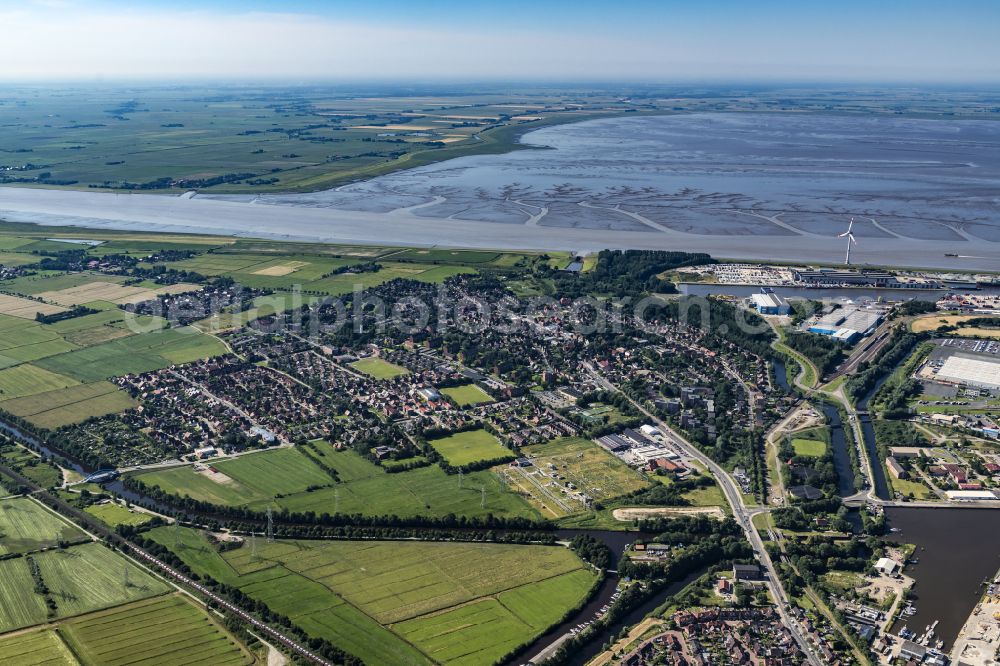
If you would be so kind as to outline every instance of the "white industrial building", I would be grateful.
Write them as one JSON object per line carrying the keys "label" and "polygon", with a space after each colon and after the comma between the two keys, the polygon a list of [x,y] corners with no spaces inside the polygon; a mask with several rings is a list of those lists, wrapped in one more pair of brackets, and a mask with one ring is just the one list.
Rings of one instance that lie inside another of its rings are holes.
{"label": "white industrial building", "polygon": [[946,359],[936,375],[936,379],[940,381],[959,383],[979,388],[994,389],[1000,388],[1000,359],[996,360],[953,354]]}

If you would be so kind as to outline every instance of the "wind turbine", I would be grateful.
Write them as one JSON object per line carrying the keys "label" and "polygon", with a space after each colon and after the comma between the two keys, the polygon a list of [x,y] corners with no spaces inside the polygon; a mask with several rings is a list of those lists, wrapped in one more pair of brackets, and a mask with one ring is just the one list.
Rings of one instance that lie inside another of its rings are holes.
{"label": "wind turbine", "polygon": [[857,242],[852,232],[854,220],[853,216],[850,221],[848,230],[844,233],[840,234],[838,237],[848,237],[846,256],[845,261],[845,265],[850,265],[850,259],[851,247],[852,243],[857,246]]}

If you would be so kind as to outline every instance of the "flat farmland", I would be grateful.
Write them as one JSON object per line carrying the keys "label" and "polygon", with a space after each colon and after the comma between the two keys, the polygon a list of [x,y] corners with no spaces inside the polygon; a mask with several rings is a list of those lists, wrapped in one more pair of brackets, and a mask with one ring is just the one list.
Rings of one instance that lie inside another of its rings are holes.
{"label": "flat farmland", "polygon": [[[152,576],[99,543],[91,542],[64,549],[41,552],[33,556],[39,567],[43,578],[57,604],[59,617],[65,617],[101,609],[165,593],[170,589],[165,583]],[[123,579],[125,566],[129,571],[127,588]]]}
{"label": "flat farmland", "polygon": [[127,664],[144,663],[179,666],[203,662],[214,666],[234,666],[254,663],[255,659],[234,637],[205,612],[180,595],[170,595],[126,605],[72,619],[60,624],[58,631],[84,663],[105,666],[123,666]]}
{"label": "flat farmland", "polygon": [[0,399],[18,398],[24,396],[28,396],[77,385],[79,381],[71,377],[52,371],[31,363],[26,363],[0,370]]}
{"label": "flat farmland", "polygon": [[0,663],[18,666],[55,666],[63,664],[70,666],[74,666],[79,663],[54,630],[38,630],[0,638]]}
{"label": "flat farmland", "polygon": [[582,502],[562,492],[567,482],[573,484],[577,490],[596,500],[604,500],[622,496],[651,485],[641,474],[591,441],[575,437],[567,437],[523,448],[522,453],[532,459],[533,467],[500,470],[511,478],[511,483],[530,495],[532,504],[549,517],[560,517],[586,508]]}
{"label": "flat farmland", "polygon": [[451,398],[461,407],[494,402],[494,400],[491,396],[478,386],[474,384],[467,384],[467,385],[451,387],[441,389],[441,393]]}
{"label": "flat farmland", "polygon": [[79,273],[61,273],[53,275],[40,275],[20,277],[3,283],[5,290],[27,295],[35,295],[40,293],[58,291],[82,286],[95,281],[119,283],[125,282],[128,278],[121,276],[113,276],[100,273],[87,272]]}
{"label": "flat farmland", "polygon": [[22,558],[0,560],[0,597],[5,602],[0,605],[0,633],[45,622],[47,618],[47,610],[44,598],[34,592],[34,584],[27,559]]}
{"label": "flat farmland", "polygon": [[91,417],[121,412],[136,406],[134,400],[124,391],[109,382],[101,381],[87,384],[82,384],[40,393],[30,396],[0,401],[0,409],[21,417],[42,428],[53,429],[66,425],[81,422]]}
{"label": "flat farmland", "polygon": [[439,453],[443,456],[450,465],[458,467],[476,462],[512,456],[513,452],[504,446],[491,434],[483,429],[478,429],[460,432],[441,438],[429,440],[429,444]]}
{"label": "flat farmland", "polygon": [[55,546],[61,542],[72,543],[89,539],[82,531],[41,506],[33,500],[26,497],[0,500],[0,555],[29,552]]}
{"label": "flat farmland", "polygon": [[[513,648],[536,637],[582,599],[599,578],[569,550],[564,547],[405,541],[303,541],[281,540],[271,544],[257,544],[255,556],[247,544],[220,554],[191,529],[177,554],[196,571],[212,575],[286,615],[310,634],[327,638],[370,663],[491,663]],[[169,548],[173,542],[170,528],[158,528],[149,535]]]}
{"label": "flat farmland", "polygon": [[[95,381],[126,374],[146,372],[177,364],[186,363],[226,353],[225,346],[217,339],[202,333],[190,326],[176,329],[164,329],[123,338],[43,359],[37,363],[43,368],[74,377],[82,381]],[[0,388],[4,384],[0,376]]]}
{"label": "flat farmland", "polygon": [[436,284],[456,275],[477,272],[473,268],[465,266],[441,265],[432,265],[409,263],[379,262],[381,267],[377,272],[345,273],[318,280],[307,285],[307,289],[320,291],[332,295],[350,294],[356,286],[365,289],[375,287],[395,279],[407,279]]}
{"label": "flat farmland", "polygon": [[0,294],[0,314],[17,317],[25,319],[34,320],[37,314],[47,315],[54,314],[66,311],[66,308],[56,305],[37,301],[23,297],[6,294]]}
{"label": "flat farmland", "polygon": [[202,286],[182,283],[160,287],[125,286],[117,283],[98,280],[77,286],[55,291],[40,292],[36,296],[63,306],[75,306],[100,301],[108,302],[118,305],[136,303],[153,299],[160,295],[192,292],[200,290]]}
{"label": "flat farmland", "polygon": [[369,357],[357,361],[351,364],[355,369],[376,379],[389,379],[404,375],[409,374],[409,370],[401,366],[389,362],[377,357]]}
{"label": "flat farmland", "polygon": [[[575,606],[595,582],[596,576],[588,570],[577,570],[544,580],[510,589],[492,597],[401,622],[393,626],[393,630],[417,646],[433,659],[441,663],[472,665],[492,662],[525,642],[525,636],[535,637],[562,619],[566,610]],[[457,641],[452,638],[459,631],[463,640]]]}

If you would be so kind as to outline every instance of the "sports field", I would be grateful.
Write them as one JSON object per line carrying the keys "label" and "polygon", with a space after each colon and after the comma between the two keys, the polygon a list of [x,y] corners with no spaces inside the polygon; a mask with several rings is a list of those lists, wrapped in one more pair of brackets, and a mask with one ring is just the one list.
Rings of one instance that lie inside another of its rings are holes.
{"label": "sports field", "polygon": [[399,376],[409,374],[409,370],[401,366],[389,362],[377,357],[370,357],[356,361],[351,364],[355,369],[377,379],[390,379]]}
{"label": "sports field", "polygon": [[140,663],[182,665],[200,663],[216,666],[234,666],[254,663],[254,657],[211,616],[181,595],[171,595],[147,600],[80,617],[61,623],[58,630],[68,644],[84,663],[105,666],[121,666]]}
{"label": "sports field", "polygon": [[[461,481],[456,475],[448,475],[437,465],[390,474],[352,451],[336,451],[326,442],[313,442],[308,445],[314,456],[337,471],[339,480],[336,484],[324,471],[296,449],[285,449],[262,452],[215,464],[222,476],[196,471],[189,466],[140,474],[139,480],[174,494],[229,506],[246,506],[260,510],[269,505],[295,512],[307,511],[371,515],[428,516],[460,515],[476,517],[492,514],[506,516],[539,517],[534,509],[519,496],[503,488],[497,476],[489,471],[470,472]],[[310,492],[305,489],[311,485],[325,486]],[[481,488],[486,488],[485,502]]]}
{"label": "sports field", "polygon": [[818,457],[824,455],[827,448],[826,443],[820,440],[808,438],[797,437],[792,439],[792,445],[796,455]]}
{"label": "sports field", "polygon": [[[570,550],[561,547],[401,541],[279,541],[272,544],[257,543],[255,557],[248,545],[219,554],[199,533],[184,529],[183,547],[178,548],[178,555],[196,571],[215,576],[268,605],[272,610],[285,614],[312,635],[322,636],[372,664],[426,663],[430,661],[471,664],[489,663],[542,632],[585,595],[598,578]],[[174,542],[170,528],[158,528],[149,535],[169,548]]]}
{"label": "sports field", "polygon": [[0,555],[30,552],[54,546],[61,542],[72,543],[89,539],[82,531],[27,497],[0,500]]}
{"label": "sports field", "polygon": [[828,449],[829,429],[821,426],[805,430],[794,434],[791,443],[796,455],[818,457],[825,455]]}
{"label": "sports field", "polygon": [[476,462],[514,456],[513,452],[505,447],[491,434],[483,429],[475,429],[456,433],[443,438],[433,439],[428,442],[437,452],[441,454],[450,465],[457,467]]}
{"label": "sports field", "polygon": [[440,390],[441,393],[451,398],[459,407],[463,407],[494,402],[494,400],[491,396],[478,386],[474,384],[469,384],[460,386],[444,388]]}
{"label": "sports field", "polygon": [[569,482],[579,491],[596,500],[605,500],[624,495],[648,486],[649,482],[638,472],[591,441],[576,437],[564,437],[549,442],[523,448],[522,453],[532,459],[533,466],[526,468],[507,468],[499,471],[507,475],[510,484],[529,496],[529,501],[547,517],[557,518],[586,509],[584,503],[573,495],[563,492]]}

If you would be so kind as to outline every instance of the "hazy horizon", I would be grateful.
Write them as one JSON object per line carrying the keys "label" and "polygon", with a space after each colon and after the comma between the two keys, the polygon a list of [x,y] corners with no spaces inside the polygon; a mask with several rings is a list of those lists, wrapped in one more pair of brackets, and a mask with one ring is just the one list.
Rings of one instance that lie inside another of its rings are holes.
{"label": "hazy horizon", "polygon": [[515,0],[499,5],[479,6],[447,0],[432,5],[385,0],[362,3],[296,1],[280,3],[228,0],[118,3],[105,0],[44,0],[0,2],[0,42],[4,61],[0,81],[9,83],[233,81],[308,83],[347,81],[453,83],[476,81],[660,83],[664,82],[885,84],[916,85],[991,85],[1000,83],[1000,4],[973,0],[944,4],[922,0],[869,3],[851,0],[831,5],[768,0],[757,3],[632,2],[625,8],[601,1],[531,3]]}

